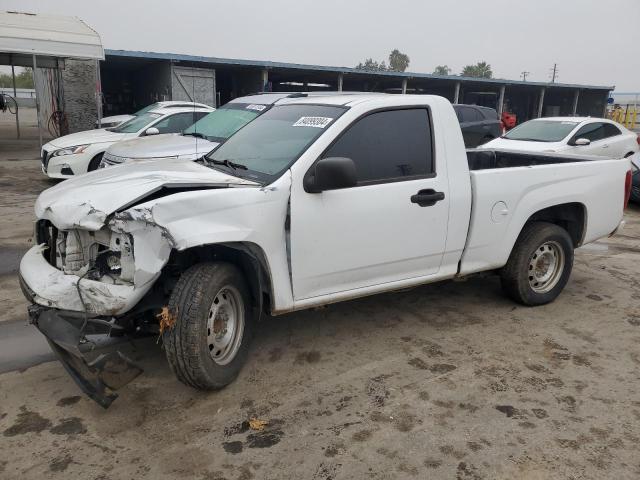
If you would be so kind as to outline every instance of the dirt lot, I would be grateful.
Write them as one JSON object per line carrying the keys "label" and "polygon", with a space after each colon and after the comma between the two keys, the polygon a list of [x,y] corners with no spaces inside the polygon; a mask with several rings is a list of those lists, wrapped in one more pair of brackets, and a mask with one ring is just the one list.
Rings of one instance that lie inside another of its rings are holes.
{"label": "dirt lot", "polygon": [[[199,393],[175,381],[155,340],[137,341],[131,348],[147,371],[121,391],[121,396],[106,412],[82,395],[57,361],[0,375],[0,479],[129,479],[290,479],[416,478],[471,479],[636,479],[640,477],[640,208],[629,210],[625,233],[579,251],[570,285],[554,304],[535,309],[517,306],[502,296],[497,278],[489,276],[433,285],[270,319],[260,325],[248,363],[235,383],[217,393]],[[25,306],[12,271],[21,252],[29,245],[33,203],[38,192],[49,185],[39,172],[36,149],[0,147],[0,321],[25,321]],[[269,422],[262,431],[252,429],[247,422],[254,417]]]}

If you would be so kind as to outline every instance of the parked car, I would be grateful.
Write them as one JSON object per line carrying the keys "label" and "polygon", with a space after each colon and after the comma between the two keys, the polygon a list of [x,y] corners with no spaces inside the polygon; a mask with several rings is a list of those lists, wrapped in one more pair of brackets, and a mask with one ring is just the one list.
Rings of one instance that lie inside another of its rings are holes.
{"label": "parked car", "polygon": [[305,94],[290,93],[272,93],[258,94],[237,98],[205,116],[180,133],[150,137],[141,137],[116,143],[107,149],[100,165],[101,168],[136,160],[165,159],[195,160],[210,151],[246,124],[268,110],[278,101],[284,98]]}
{"label": "parked car", "polygon": [[476,148],[476,147],[501,136],[503,132],[503,126],[495,109],[473,105],[455,104],[453,106],[460,124],[466,148]]}
{"label": "parked car", "polygon": [[157,111],[166,108],[193,108],[193,106],[202,107],[208,107],[208,105],[200,103],[179,101],[163,101],[151,104],[139,110],[133,114],[116,115],[104,117],[99,121],[101,122],[96,121],[95,128],[113,128],[135,117],[143,114],[149,111],[153,110]]}
{"label": "parked car", "polygon": [[77,347],[87,333],[119,335],[148,331],[161,334],[169,365],[181,382],[199,389],[221,389],[236,377],[248,355],[250,340],[261,311],[275,315],[485,271],[498,271],[506,294],[523,305],[541,305],[554,301],[569,280],[575,248],[617,231],[629,193],[630,177],[629,162],[624,160],[492,150],[466,150],[453,106],[443,97],[424,95],[338,95],[281,100],[199,161],[134,162],[93,172],[46,189],[36,201],[36,243],[20,261],[20,278],[29,306],[30,321],[43,333],[80,388],[105,408],[118,396],[114,392],[143,371],[120,352],[113,351],[89,362]]}
{"label": "parked car", "polygon": [[72,134],[57,138],[44,145],[41,152],[42,171],[51,178],[65,179],[97,169],[107,148],[119,141],[134,138],[182,131],[207,114],[215,110],[211,107],[203,107],[191,106],[153,109],[137,116],[114,128],[89,130]]}
{"label": "parked car", "polygon": [[640,153],[637,153],[630,157],[631,162],[632,176],[631,196],[631,200],[635,203],[640,203]]}
{"label": "parked car", "polygon": [[501,137],[486,144],[481,148],[498,149],[508,149],[533,152],[554,152],[570,154],[603,156],[609,158],[619,158],[628,157],[640,150],[640,141],[638,135],[619,124],[608,119],[587,117],[548,117],[527,121],[516,127]]}
{"label": "parked car", "polygon": [[107,149],[102,159],[100,166],[102,168],[132,161],[159,159],[176,159],[190,161],[196,160],[216,147],[245,125],[267,111],[280,101],[289,98],[313,96],[325,96],[334,92],[282,92],[278,93],[262,93],[236,98],[203,118],[179,134],[163,135],[152,137],[142,137],[116,143]]}

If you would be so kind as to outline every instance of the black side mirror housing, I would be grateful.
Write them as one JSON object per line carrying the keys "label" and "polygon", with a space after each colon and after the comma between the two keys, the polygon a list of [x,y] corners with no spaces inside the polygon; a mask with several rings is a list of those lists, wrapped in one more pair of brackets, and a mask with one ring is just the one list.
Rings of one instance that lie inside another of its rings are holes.
{"label": "black side mirror housing", "polygon": [[324,191],[345,188],[353,187],[357,185],[357,177],[355,164],[352,159],[344,157],[329,157],[317,161],[304,177],[303,184],[304,190],[308,193],[320,193]]}

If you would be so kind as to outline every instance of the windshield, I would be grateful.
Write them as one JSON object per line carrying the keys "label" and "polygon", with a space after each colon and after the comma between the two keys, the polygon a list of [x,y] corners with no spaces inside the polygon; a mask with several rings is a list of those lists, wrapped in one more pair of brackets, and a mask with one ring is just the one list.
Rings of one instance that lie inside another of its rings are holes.
{"label": "windshield", "polygon": [[214,163],[227,161],[227,165],[215,165],[215,168],[221,168],[227,173],[264,182],[271,181],[292,164],[326,129],[333,121],[341,116],[345,111],[344,107],[310,105],[281,105],[273,108],[257,118],[239,131],[204,158]]}
{"label": "windshield", "polygon": [[200,134],[210,141],[215,142],[223,142],[245,125],[251,121],[267,109],[267,105],[249,104],[241,104],[229,104],[214,111],[202,118],[183,132],[185,134]]}
{"label": "windshield", "polygon": [[155,108],[160,106],[160,104],[158,103],[153,103],[139,110],[132,115],[137,116],[138,116],[143,114]]}
{"label": "windshield", "polygon": [[143,128],[153,121],[157,119],[163,115],[156,113],[146,113],[135,117],[116,127],[109,129],[111,131],[119,133],[135,133]]}
{"label": "windshield", "polygon": [[558,142],[565,138],[578,124],[578,122],[567,121],[537,120],[530,120],[513,129],[503,136],[503,138],[514,140],[546,142]]}

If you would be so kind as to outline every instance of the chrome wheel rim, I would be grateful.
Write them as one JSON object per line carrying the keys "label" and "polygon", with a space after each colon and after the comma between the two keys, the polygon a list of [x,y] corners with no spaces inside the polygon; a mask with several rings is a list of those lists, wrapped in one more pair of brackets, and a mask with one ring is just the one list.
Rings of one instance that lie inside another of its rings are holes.
{"label": "chrome wheel rim", "polygon": [[244,315],[242,307],[242,298],[238,290],[231,286],[223,286],[216,295],[209,310],[207,320],[207,346],[212,360],[219,365],[226,365],[234,359],[241,345],[244,328]]}
{"label": "chrome wheel rim", "polygon": [[564,270],[565,260],[564,252],[560,244],[554,241],[549,241],[537,248],[530,258],[528,270],[528,278],[531,289],[537,293],[546,293],[553,289],[559,281]]}

